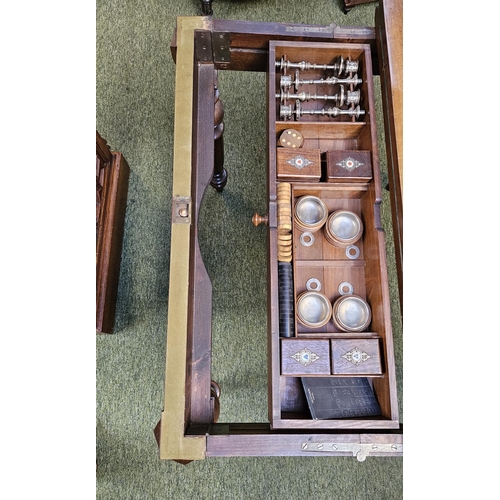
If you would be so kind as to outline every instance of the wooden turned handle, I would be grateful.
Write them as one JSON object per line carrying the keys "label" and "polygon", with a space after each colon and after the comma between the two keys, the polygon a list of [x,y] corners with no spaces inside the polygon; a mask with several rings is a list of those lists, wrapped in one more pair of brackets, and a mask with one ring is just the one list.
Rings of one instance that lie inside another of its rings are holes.
{"label": "wooden turned handle", "polygon": [[252,218],[253,225],[257,227],[260,224],[268,225],[268,215],[262,216],[257,213],[255,213]]}

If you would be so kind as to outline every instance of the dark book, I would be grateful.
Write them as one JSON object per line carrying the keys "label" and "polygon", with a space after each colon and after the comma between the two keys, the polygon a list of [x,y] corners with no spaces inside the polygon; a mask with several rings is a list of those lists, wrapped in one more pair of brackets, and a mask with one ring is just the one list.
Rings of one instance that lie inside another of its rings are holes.
{"label": "dark book", "polygon": [[376,416],[380,415],[381,411],[375,394],[367,378],[365,377],[302,377],[301,379],[311,414],[313,419],[331,419],[361,417]]}

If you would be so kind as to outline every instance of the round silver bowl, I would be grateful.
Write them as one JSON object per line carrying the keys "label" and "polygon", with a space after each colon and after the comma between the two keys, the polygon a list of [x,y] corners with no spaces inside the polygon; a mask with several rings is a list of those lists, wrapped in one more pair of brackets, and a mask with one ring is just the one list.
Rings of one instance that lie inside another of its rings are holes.
{"label": "round silver bowl", "polygon": [[294,219],[298,227],[306,231],[317,231],[324,225],[328,217],[328,211],[326,206],[320,198],[310,195],[306,195],[299,198],[295,206],[294,215]]}
{"label": "round silver bowl", "polygon": [[351,245],[361,238],[363,230],[363,224],[359,216],[354,212],[346,210],[338,210],[329,215],[325,228],[325,236],[328,241],[334,245],[341,246],[346,246]]}
{"label": "round silver bowl", "polygon": [[335,326],[342,331],[349,332],[361,332],[367,328],[371,321],[371,309],[367,302],[360,297],[352,294],[350,295],[345,295],[336,300],[333,305],[332,320]]}
{"label": "round silver bowl", "polygon": [[308,291],[298,295],[296,308],[298,321],[304,326],[312,328],[318,328],[327,324],[332,316],[332,305],[329,299],[322,293],[313,291]]}

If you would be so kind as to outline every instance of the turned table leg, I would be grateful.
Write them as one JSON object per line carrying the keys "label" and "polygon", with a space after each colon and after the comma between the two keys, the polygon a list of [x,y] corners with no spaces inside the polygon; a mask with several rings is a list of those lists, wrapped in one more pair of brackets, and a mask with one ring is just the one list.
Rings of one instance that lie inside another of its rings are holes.
{"label": "turned table leg", "polygon": [[213,398],[214,402],[214,408],[213,423],[217,423],[220,415],[220,399],[221,391],[219,386],[216,382],[212,380],[211,383],[211,397]]}
{"label": "turned table leg", "polygon": [[201,0],[202,6],[202,14],[208,16],[213,16],[212,5],[213,0]]}
{"label": "turned table leg", "polygon": [[224,151],[223,140],[224,124],[223,120],[224,114],[224,109],[222,103],[219,98],[218,82],[217,77],[217,70],[215,70],[215,84],[214,103],[215,109],[214,132],[214,172],[211,183],[211,186],[221,193],[227,182],[227,172],[223,165],[224,165]]}

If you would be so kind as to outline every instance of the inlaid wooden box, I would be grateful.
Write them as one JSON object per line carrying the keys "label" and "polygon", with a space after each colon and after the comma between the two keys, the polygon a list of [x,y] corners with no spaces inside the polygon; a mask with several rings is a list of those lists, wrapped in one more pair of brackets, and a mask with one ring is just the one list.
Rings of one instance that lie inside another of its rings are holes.
{"label": "inlaid wooden box", "polygon": [[330,375],[331,371],[330,358],[330,345],[328,340],[296,339],[283,339],[281,342],[281,371],[282,375],[294,375],[298,376],[309,375]]}
{"label": "inlaid wooden box", "polygon": [[310,182],[319,182],[320,180],[322,171],[321,166],[321,153],[319,149],[303,149],[305,148],[292,149],[279,147],[277,150],[277,174],[278,180],[291,182],[295,181]]}
{"label": "inlaid wooden box", "polygon": [[372,173],[371,156],[370,151],[344,150],[338,151],[328,151],[326,155],[327,182],[368,182],[372,177]]}
{"label": "inlaid wooden box", "polygon": [[382,374],[379,341],[378,339],[331,339],[331,358],[332,374],[337,375],[378,375]]}

